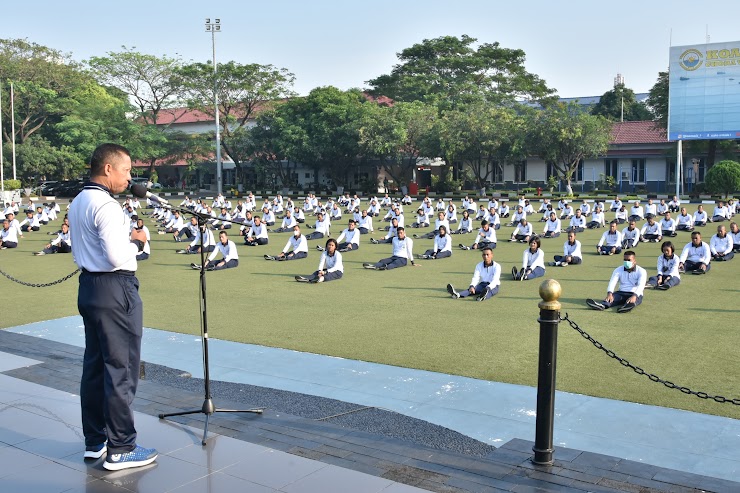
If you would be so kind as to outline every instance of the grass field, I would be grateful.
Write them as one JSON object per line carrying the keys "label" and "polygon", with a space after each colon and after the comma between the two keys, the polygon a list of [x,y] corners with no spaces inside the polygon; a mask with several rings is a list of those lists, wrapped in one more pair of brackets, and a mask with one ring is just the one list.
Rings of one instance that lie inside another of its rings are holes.
{"label": "grass field", "polygon": [[[522,244],[505,242],[512,230],[504,225],[498,232],[499,245],[493,258],[503,266],[501,293],[489,301],[451,300],[444,287],[451,282],[458,290],[468,286],[480,253],[455,249],[450,259],[422,262],[419,268],[407,267],[385,272],[363,270],[362,263],[390,256],[390,245],[373,245],[363,235],[360,251],[344,254],[345,274],[341,281],[312,285],[295,283],[292,276],[314,272],[320,256],[313,248],[324,241],[310,241],[309,259],[287,262],[267,262],[261,255],[280,253],[288,234],[272,234],[268,247],[239,247],[239,268],[207,274],[209,327],[210,337],[467,376],[480,379],[536,386],[537,369],[539,280],[515,282],[510,279],[511,266],[521,266]],[[594,247],[603,230],[593,230],[579,235],[584,251],[584,265],[548,268],[545,278],[557,279],[562,285],[562,310],[604,345],[645,370],[677,384],[729,398],[740,398],[739,331],[734,319],[738,312],[740,259],[714,266],[708,276],[684,276],[680,287],[664,292],[647,291],[642,305],[629,314],[588,310],[583,300],[603,297],[611,271],[621,263],[621,256],[596,256]],[[740,418],[740,407],[687,396],[641,377],[605,356],[566,324],[560,324],[557,384],[559,390]],[[175,255],[174,250],[184,243],[174,243],[170,235],[157,235],[153,223],[146,222],[152,232],[152,258],[138,264],[146,326],[184,333],[199,334],[198,273],[188,267],[194,256]],[[76,279],[48,288],[29,288],[0,277],[0,287],[12,304],[2,312],[2,328],[76,314]],[[31,256],[48,241],[51,225],[23,240],[17,250],[0,251],[0,270],[26,282],[48,282],[64,276],[76,268],[70,255]],[[654,275],[659,244],[642,244],[636,250],[638,263]],[[542,241],[547,260],[562,252],[563,237]],[[433,240],[415,240],[414,253],[422,253]],[[686,232],[673,239],[679,251],[690,239]],[[473,243],[473,234],[453,237],[454,243]],[[707,242],[715,231],[711,224],[701,230]],[[344,226],[344,222],[331,227],[336,236]],[[429,231],[407,229],[408,233]]]}

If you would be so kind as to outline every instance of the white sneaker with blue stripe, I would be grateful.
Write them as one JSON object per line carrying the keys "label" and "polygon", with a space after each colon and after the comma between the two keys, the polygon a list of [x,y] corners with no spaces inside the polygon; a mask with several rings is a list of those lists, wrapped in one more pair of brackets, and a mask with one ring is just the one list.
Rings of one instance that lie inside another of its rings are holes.
{"label": "white sneaker with blue stripe", "polygon": [[93,446],[87,446],[84,453],[84,459],[98,459],[106,453],[107,449],[106,442]]}
{"label": "white sneaker with blue stripe", "polygon": [[108,454],[106,459],[103,465],[106,470],[119,470],[144,466],[149,464],[156,460],[158,453],[156,449],[148,449],[137,445],[133,451],[120,454]]}

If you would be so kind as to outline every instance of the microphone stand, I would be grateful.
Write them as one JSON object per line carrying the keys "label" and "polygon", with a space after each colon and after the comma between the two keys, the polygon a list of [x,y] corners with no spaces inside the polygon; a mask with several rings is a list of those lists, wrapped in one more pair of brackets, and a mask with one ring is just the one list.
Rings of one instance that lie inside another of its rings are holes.
{"label": "microphone stand", "polygon": [[[204,447],[207,439],[209,420],[210,416],[218,412],[231,413],[247,413],[262,414],[264,410],[259,408],[239,410],[217,408],[213,401],[210,388],[209,353],[208,338],[208,327],[206,285],[205,238],[205,231],[207,227],[207,221],[211,217],[191,210],[170,206],[174,210],[197,218],[200,238],[200,256],[201,260],[200,269],[200,298],[202,346],[204,377],[204,401],[200,409],[196,409],[173,413],[163,413],[158,415],[159,419],[195,414],[205,414],[204,434],[201,442]],[[221,220],[231,223],[238,224],[233,221]]]}

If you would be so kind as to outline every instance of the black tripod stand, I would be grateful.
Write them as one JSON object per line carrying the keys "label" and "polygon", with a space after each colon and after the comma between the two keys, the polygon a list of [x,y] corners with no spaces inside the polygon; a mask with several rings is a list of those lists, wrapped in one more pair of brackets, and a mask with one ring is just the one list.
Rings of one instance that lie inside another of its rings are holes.
{"label": "black tripod stand", "polygon": [[205,397],[201,409],[192,410],[174,413],[159,414],[160,419],[176,416],[180,416],[200,413],[205,414],[205,421],[202,445],[206,445],[208,430],[209,419],[211,415],[218,412],[235,413],[249,413],[262,414],[264,409],[233,410],[235,409],[221,409],[216,407],[211,396],[210,385],[209,362],[207,306],[206,299],[206,274],[205,249],[205,237],[207,225],[206,217],[202,215],[186,209],[180,209],[172,208],[178,210],[182,213],[194,216],[198,219],[198,226],[200,237],[200,256],[201,260],[200,269],[200,297],[201,319],[201,330],[203,354],[204,382],[204,389]]}

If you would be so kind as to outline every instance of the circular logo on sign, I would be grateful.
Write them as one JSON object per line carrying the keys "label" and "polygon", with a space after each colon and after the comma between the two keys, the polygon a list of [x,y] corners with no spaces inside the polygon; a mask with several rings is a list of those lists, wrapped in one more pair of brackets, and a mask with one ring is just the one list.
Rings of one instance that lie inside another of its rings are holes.
{"label": "circular logo on sign", "polygon": [[697,69],[701,66],[702,62],[702,56],[701,52],[697,50],[692,48],[684,51],[680,57],[680,66],[684,69],[688,71],[693,71]]}

